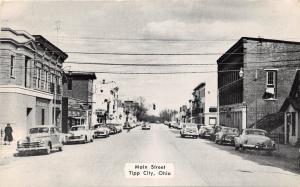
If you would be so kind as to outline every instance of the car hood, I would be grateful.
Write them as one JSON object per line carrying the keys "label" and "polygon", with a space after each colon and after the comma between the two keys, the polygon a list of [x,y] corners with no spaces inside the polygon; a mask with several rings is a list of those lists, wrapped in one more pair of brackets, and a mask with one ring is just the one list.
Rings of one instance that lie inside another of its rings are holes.
{"label": "car hood", "polygon": [[79,136],[85,134],[85,131],[70,131],[70,133],[68,134],[75,136]]}
{"label": "car hood", "polygon": [[239,135],[235,133],[223,133],[224,136],[235,137]]}
{"label": "car hood", "polygon": [[103,127],[95,129],[95,131],[102,131],[100,132],[111,130],[108,128],[104,128]]}
{"label": "car hood", "polygon": [[47,134],[41,133],[37,133],[35,134],[31,134],[22,139],[19,140],[19,142],[34,142],[39,141],[46,138],[49,138],[49,135]]}

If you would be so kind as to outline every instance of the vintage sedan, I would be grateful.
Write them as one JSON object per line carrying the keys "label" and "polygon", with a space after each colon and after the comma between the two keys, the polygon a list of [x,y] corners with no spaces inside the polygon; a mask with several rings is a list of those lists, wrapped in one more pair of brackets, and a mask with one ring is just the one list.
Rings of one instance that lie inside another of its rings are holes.
{"label": "vintage sedan", "polygon": [[121,124],[115,124],[115,128],[116,128],[118,133],[121,133],[123,128]]}
{"label": "vintage sedan", "polygon": [[118,129],[116,128],[114,124],[110,123],[107,123],[106,125],[109,129],[110,130],[109,134],[111,135],[116,134],[118,133]]}
{"label": "vintage sedan", "polygon": [[244,129],[240,135],[240,136],[234,138],[235,144],[235,150],[242,149],[240,150],[249,149],[264,150],[271,151],[275,150],[275,142],[270,139],[267,135],[267,133],[265,130],[257,129]]}
{"label": "vintage sedan", "polygon": [[104,137],[109,137],[111,130],[104,124],[95,124],[93,130],[94,128],[94,136],[95,138]]}
{"label": "vintage sedan", "polygon": [[206,125],[204,125],[200,127],[199,132],[199,137],[202,138],[209,138],[211,135],[213,130],[212,126]]}
{"label": "vintage sedan", "polygon": [[144,123],[143,123],[141,128],[143,129],[141,130],[150,130],[151,126],[150,123],[146,122]]}
{"label": "vintage sedan", "polygon": [[194,137],[192,138],[197,138],[198,136],[198,131],[197,124],[193,123],[183,123],[182,128],[180,131],[180,134],[182,138],[186,137],[187,136]]}
{"label": "vintage sedan", "polygon": [[72,126],[70,130],[69,134],[66,138],[66,143],[84,143],[93,142],[93,131],[92,131],[85,125],[75,125],[77,126]]}
{"label": "vintage sedan", "polygon": [[234,142],[234,138],[238,136],[239,136],[239,130],[237,128],[223,127],[220,131],[215,134],[215,143],[223,145],[221,144],[229,144],[233,145],[235,144]]}
{"label": "vintage sedan", "polygon": [[28,136],[24,139],[18,141],[17,144],[17,151],[18,155],[23,155],[29,153],[35,153],[42,152],[46,154],[49,154],[53,149],[57,149],[62,152],[63,146],[62,141],[62,137],[57,127],[53,126],[37,126],[35,127],[31,128],[30,127]]}

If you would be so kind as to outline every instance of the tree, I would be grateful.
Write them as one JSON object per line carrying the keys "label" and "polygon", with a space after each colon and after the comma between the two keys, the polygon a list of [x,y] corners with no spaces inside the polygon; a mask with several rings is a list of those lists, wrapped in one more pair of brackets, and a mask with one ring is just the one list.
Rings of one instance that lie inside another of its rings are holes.
{"label": "tree", "polygon": [[138,121],[142,121],[147,112],[148,109],[145,106],[145,98],[141,97],[139,97],[136,101],[135,110],[134,114],[137,118]]}
{"label": "tree", "polygon": [[171,121],[173,116],[175,116],[178,112],[176,110],[166,109],[164,110],[162,110],[159,115],[161,120],[164,121]]}

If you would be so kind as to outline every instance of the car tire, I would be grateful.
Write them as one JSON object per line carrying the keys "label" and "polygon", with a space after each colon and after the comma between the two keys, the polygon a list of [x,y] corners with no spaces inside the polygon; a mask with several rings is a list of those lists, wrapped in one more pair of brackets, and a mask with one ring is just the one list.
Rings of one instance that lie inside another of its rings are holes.
{"label": "car tire", "polygon": [[235,151],[238,151],[239,150],[239,146],[235,145]]}
{"label": "car tire", "polygon": [[181,138],[184,138],[185,137],[182,133],[181,136]]}
{"label": "car tire", "polygon": [[84,144],[88,142],[87,137],[86,135],[85,137]]}
{"label": "car tire", "polygon": [[61,147],[58,147],[58,149],[60,152],[63,151],[63,146],[59,146]]}
{"label": "car tire", "polygon": [[221,139],[219,142],[220,145],[223,145],[223,141]]}
{"label": "car tire", "polygon": [[91,142],[93,142],[93,136],[90,141]]}
{"label": "car tire", "polygon": [[49,141],[46,151],[45,149],[45,154],[48,155],[50,154],[51,150],[51,143]]}
{"label": "car tire", "polygon": [[243,151],[246,149],[242,146],[244,145],[240,145],[240,150]]}

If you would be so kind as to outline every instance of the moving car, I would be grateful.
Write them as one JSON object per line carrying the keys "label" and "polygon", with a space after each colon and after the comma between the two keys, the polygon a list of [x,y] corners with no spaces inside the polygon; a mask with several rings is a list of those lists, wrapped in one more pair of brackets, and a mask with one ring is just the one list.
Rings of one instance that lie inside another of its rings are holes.
{"label": "moving car", "polygon": [[53,126],[37,126],[35,127],[31,128],[30,127],[28,136],[24,139],[18,141],[17,144],[17,149],[18,155],[22,155],[28,153],[38,152],[42,152],[46,154],[49,154],[53,149],[57,149],[62,152],[63,146],[62,141],[62,137],[57,127]]}
{"label": "moving car", "polygon": [[181,130],[180,129],[180,134],[182,138],[188,136],[192,136],[190,137],[197,138],[198,136],[198,131],[197,124],[193,123],[184,123]]}
{"label": "moving car", "polygon": [[142,130],[150,130],[151,126],[150,123],[146,122],[142,124]]}
{"label": "moving car", "polygon": [[237,128],[223,127],[220,131],[215,134],[215,142],[221,144],[221,145],[224,144],[229,144],[233,145],[235,144],[234,142],[234,138],[238,136],[239,134],[239,130]]}
{"label": "moving car", "polygon": [[111,130],[104,124],[96,124],[96,126],[95,124],[93,128],[94,130],[94,138],[105,137],[109,137]]}
{"label": "moving car", "polygon": [[125,122],[123,128],[124,129],[131,129],[132,128],[129,122]]}
{"label": "moving car", "polygon": [[208,137],[208,139],[211,135],[213,131],[213,127],[211,126],[206,125],[206,126],[204,125],[200,127],[199,132],[199,136],[200,138],[204,138]]}
{"label": "moving car", "polygon": [[69,134],[66,139],[66,142],[69,143],[82,143],[93,142],[93,131],[92,131],[85,125],[75,125],[77,126],[72,126],[70,130]]}
{"label": "moving car", "polygon": [[235,144],[235,150],[242,149],[240,150],[249,149],[264,150],[271,151],[275,150],[275,142],[273,141],[268,137],[267,138],[267,133],[265,130],[257,129],[244,129],[240,135],[240,136],[234,138]]}

